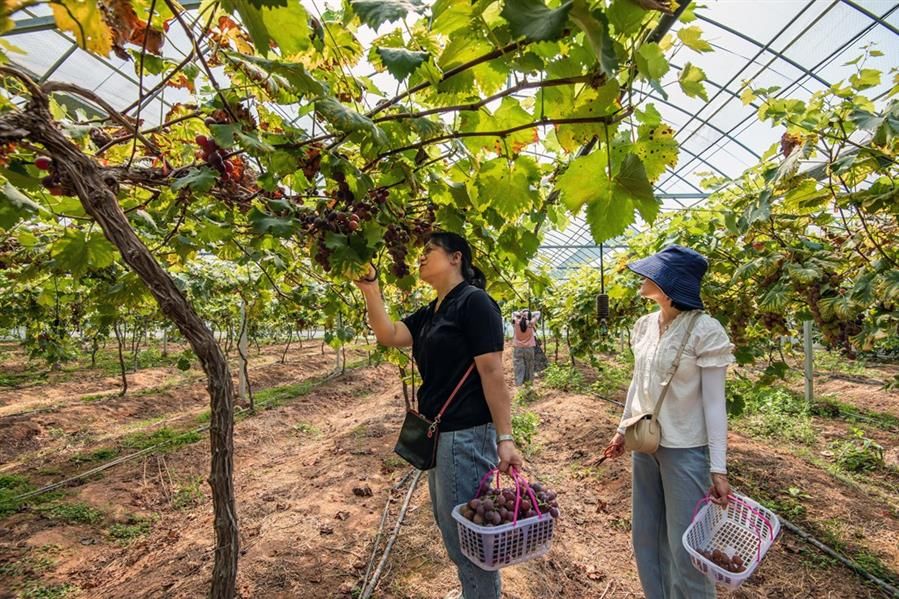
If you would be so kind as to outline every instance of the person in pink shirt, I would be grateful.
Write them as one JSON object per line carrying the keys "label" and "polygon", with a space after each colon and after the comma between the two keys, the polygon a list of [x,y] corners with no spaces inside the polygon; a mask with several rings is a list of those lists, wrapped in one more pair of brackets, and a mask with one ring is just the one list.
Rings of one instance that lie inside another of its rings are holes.
{"label": "person in pink shirt", "polygon": [[513,361],[515,384],[519,386],[529,382],[534,378],[535,368],[535,357],[536,345],[535,326],[540,317],[540,311],[532,312],[528,310],[514,311],[512,315],[513,339]]}

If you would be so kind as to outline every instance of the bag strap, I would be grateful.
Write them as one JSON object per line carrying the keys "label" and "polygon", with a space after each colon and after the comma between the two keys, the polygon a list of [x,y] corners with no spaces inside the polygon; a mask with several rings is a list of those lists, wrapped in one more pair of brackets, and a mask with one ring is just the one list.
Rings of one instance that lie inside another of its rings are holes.
{"label": "bag strap", "polygon": [[683,353],[691,335],[696,323],[703,313],[701,310],[696,310],[692,315],[685,334],[672,365],[667,373],[665,381],[663,381],[660,396],[653,411],[653,418],[658,419],[662,404],[666,396],[672,380],[675,375],[680,363]]}
{"label": "bag strap", "polygon": [[441,421],[443,415],[459,391],[474,369],[476,364],[473,361],[467,370],[435,418],[432,424],[429,428],[429,433],[436,431],[437,427]]}

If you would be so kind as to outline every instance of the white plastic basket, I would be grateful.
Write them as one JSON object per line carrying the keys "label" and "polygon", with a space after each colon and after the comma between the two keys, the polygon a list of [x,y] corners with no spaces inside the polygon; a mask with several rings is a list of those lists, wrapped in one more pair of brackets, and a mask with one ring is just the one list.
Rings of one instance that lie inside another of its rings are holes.
{"label": "white plastic basket", "polygon": [[452,516],[457,522],[462,553],[484,570],[495,570],[538,557],[546,553],[550,548],[554,530],[554,518],[548,513],[497,526],[480,526],[466,519],[459,511],[466,504],[460,504],[453,509]]}
{"label": "white plastic basket", "polygon": [[[781,525],[776,515],[749,498],[738,494],[732,494],[726,510],[709,502],[709,497],[700,500],[690,525],[684,533],[682,539],[683,545],[690,555],[693,566],[712,580],[733,590],[737,588],[752,575],[779,534]],[[737,573],[728,571],[702,555],[699,550],[711,551],[718,549],[730,558],[737,553],[744,560],[745,571]]]}

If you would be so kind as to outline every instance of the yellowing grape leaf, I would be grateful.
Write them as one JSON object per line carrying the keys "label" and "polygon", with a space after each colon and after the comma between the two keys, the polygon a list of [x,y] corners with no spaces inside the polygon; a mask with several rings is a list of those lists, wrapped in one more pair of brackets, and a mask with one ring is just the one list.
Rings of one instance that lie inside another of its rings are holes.
{"label": "yellowing grape leaf", "polygon": [[108,56],[112,48],[112,33],[103,18],[101,11],[96,0],[59,0],[51,5],[55,21],[59,29],[73,33],[79,46],[87,50],[102,56]]}
{"label": "yellowing grape leaf", "polygon": [[657,126],[643,125],[638,127],[638,139],[634,146],[634,152],[642,161],[650,181],[654,181],[665,172],[667,167],[672,167],[677,164],[678,154],[678,145],[674,137],[674,130],[668,125],[664,123]]}
{"label": "yellowing grape leaf", "polygon": [[702,82],[706,80],[706,76],[703,70],[688,62],[684,67],[679,78],[680,85],[685,94],[690,97],[699,97],[708,102],[707,92]]}
{"label": "yellowing grape leaf", "polygon": [[709,52],[713,51],[711,44],[701,38],[702,30],[696,25],[693,26],[681,28],[677,33],[678,38],[688,47],[698,52]]}

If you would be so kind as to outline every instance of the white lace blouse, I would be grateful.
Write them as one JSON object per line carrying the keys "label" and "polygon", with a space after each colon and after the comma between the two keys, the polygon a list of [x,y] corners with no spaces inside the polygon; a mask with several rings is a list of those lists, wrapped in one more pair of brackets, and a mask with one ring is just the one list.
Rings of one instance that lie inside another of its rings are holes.
{"label": "white lace blouse", "polygon": [[[727,422],[724,392],[724,376],[727,366],[735,361],[733,354],[734,347],[722,325],[707,313],[698,318],[687,343],[678,369],[672,381],[659,415],[662,434],[661,446],[674,448],[709,447],[712,472],[726,473],[726,450]],[[660,338],[659,331],[659,318],[660,312],[656,311],[639,319],[634,327],[631,341],[635,359],[634,372],[622,420],[632,415],[653,410],[661,392],[661,386],[674,360],[687,329],[689,311],[679,314]]]}

